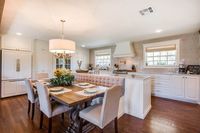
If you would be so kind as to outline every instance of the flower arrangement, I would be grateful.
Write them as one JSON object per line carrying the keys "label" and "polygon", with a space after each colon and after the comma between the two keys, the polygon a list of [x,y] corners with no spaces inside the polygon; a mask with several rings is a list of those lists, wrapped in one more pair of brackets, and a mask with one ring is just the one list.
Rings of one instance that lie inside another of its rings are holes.
{"label": "flower arrangement", "polygon": [[61,68],[57,68],[54,72],[54,74],[55,78],[50,79],[50,81],[51,85],[56,86],[67,86],[72,85],[72,83],[74,80],[74,75],[72,75],[70,70],[69,69]]}

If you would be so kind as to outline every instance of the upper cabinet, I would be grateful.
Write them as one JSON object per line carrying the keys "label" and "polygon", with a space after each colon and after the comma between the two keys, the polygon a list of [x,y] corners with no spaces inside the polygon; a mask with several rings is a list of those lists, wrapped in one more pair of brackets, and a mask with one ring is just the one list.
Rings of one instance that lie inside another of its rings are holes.
{"label": "upper cabinet", "polygon": [[30,78],[31,76],[31,66],[32,54],[31,52],[23,51],[5,50],[3,50],[2,53],[2,79],[4,80],[13,79],[17,79]]}
{"label": "upper cabinet", "polygon": [[21,36],[11,35],[3,35],[1,39],[2,43],[1,41],[1,47],[2,49],[6,49],[19,50],[32,51],[33,39],[27,38]]}

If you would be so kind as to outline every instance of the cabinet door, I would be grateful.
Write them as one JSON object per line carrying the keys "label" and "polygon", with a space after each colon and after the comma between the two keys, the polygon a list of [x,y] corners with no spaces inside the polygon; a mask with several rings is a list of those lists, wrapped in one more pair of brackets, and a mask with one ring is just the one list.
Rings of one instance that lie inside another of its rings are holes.
{"label": "cabinet door", "polygon": [[188,100],[193,100],[197,101],[199,98],[199,78],[197,77],[191,77],[187,76],[189,77],[185,77],[185,98],[190,99]]}
{"label": "cabinet door", "polygon": [[2,53],[2,79],[12,79],[17,77],[17,73],[16,68],[17,62],[16,58],[17,60],[17,52],[15,51],[7,50],[3,50]]}
{"label": "cabinet door", "polygon": [[18,81],[17,84],[17,93],[20,94],[25,94],[26,93],[26,89],[25,82],[23,81]]}
{"label": "cabinet door", "polygon": [[182,76],[171,76],[171,80],[170,84],[171,88],[171,94],[173,97],[182,98],[184,97],[184,77]]}
{"label": "cabinet door", "polygon": [[20,64],[20,70],[18,75],[20,75],[17,77],[22,78],[30,78],[31,76],[31,70],[32,58],[31,54],[32,56],[31,52],[25,52],[19,51],[18,53],[18,57]]}
{"label": "cabinet door", "polygon": [[2,81],[2,97],[6,97],[16,95],[17,93],[17,83],[13,81],[14,82],[10,81]]}

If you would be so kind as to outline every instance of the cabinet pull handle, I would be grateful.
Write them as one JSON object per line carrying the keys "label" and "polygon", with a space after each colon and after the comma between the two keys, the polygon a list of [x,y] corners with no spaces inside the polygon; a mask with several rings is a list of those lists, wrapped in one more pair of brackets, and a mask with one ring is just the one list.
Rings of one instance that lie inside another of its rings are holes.
{"label": "cabinet pull handle", "polygon": [[16,59],[16,72],[20,72],[20,59]]}

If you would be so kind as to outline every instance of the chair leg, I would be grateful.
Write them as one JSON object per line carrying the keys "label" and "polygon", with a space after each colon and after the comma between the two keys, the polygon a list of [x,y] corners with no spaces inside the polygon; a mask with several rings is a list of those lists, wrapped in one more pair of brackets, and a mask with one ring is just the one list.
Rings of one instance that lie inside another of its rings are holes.
{"label": "chair leg", "polygon": [[103,129],[100,129],[100,133],[103,133]]}
{"label": "chair leg", "polygon": [[64,113],[62,113],[62,119],[64,122]]}
{"label": "chair leg", "polygon": [[80,118],[79,125],[79,133],[82,133],[83,124],[83,120],[84,119]]}
{"label": "chair leg", "polygon": [[115,133],[118,133],[118,118],[116,117],[114,121],[115,125]]}
{"label": "chair leg", "polygon": [[49,133],[51,133],[52,129],[52,118],[49,118],[49,119],[48,132]]}
{"label": "chair leg", "polygon": [[34,116],[35,104],[36,103],[32,103],[32,118],[31,118],[33,121]]}
{"label": "chair leg", "polygon": [[30,106],[31,104],[29,100],[28,101],[28,116],[30,112]]}
{"label": "chair leg", "polygon": [[42,129],[43,121],[43,113],[44,112],[40,111],[40,116],[41,114],[40,119],[40,129]]}

